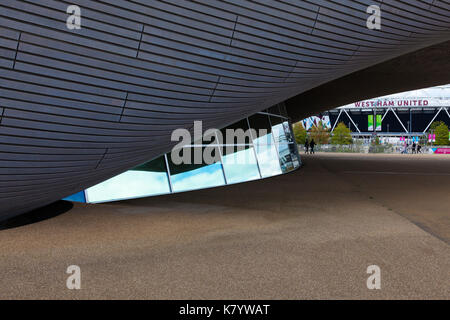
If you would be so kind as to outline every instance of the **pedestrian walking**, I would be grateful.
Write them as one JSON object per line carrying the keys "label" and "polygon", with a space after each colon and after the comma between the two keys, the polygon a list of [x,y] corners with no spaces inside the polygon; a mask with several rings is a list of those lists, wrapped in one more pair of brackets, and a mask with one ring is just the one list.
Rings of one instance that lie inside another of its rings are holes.
{"label": "pedestrian walking", "polygon": [[405,154],[409,153],[408,152],[408,144],[405,142],[402,153]]}
{"label": "pedestrian walking", "polygon": [[314,140],[313,138],[309,144],[310,150],[310,154],[314,154],[315,153],[314,148],[316,144]]}
{"label": "pedestrian walking", "polygon": [[309,142],[308,138],[306,138],[304,146],[305,150],[306,155],[307,154],[309,150]]}

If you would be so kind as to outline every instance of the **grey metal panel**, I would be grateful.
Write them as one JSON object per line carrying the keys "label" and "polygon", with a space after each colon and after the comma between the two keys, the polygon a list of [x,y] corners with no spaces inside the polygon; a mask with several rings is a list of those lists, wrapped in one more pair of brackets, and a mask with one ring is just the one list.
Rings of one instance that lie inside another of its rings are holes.
{"label": "grey metal panel", "polygon": [[[387,60],[450,39],[450,8],[446,1],[395,0],[386,2],[368,0],[348,1],[326,0],[303,1],[289,0],[218,0],[198,1],[176,0],[2,0],[0,7],[0,219],[41,206],[102,181],[131,167],[168,151],[175,143],[169,140],[172,130],[182,127],[190,129],[194,120],[204,120],[204,126],[223,126],[320,85]],[[379,2],[383,11],[382,31],[366,29],[366,7]],[[82,30],[66,29],[66,7],[74,3],[82,8]]]}

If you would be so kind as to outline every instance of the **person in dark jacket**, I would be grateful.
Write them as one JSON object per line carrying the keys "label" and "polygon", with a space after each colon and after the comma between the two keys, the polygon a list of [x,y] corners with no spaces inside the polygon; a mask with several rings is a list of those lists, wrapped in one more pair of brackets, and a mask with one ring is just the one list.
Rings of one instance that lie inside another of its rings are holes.
{"label": "person in dark jacket", "polygon": [[309,142],[308,138],[306,138],[304,146],[305,150],[306,155],[307,154],[309,150]]}
{"label": "person in dark jacket", "polygon": [[310,148],[310,154],[314,154],[315,152],[314,153],[314,148],[316,144],[313,138],[309,144]]}

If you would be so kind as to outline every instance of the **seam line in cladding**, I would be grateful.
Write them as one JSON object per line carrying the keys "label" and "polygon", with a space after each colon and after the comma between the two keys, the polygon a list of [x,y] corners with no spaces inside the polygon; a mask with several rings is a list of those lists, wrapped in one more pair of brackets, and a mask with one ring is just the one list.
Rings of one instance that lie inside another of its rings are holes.
{"label": "seam line in cladding", "polygon": [[233,29],[232,34],[230,38],[229,46],[230,46],[231,48],[232,44],[234,37],[235,32],[237,24],[238,24],[239,16],[238,14],[236,17],[236,18]]}
{"label": "seam line in cladding", "polygon": [[19,35],[17,42],[17,44],[15,52],[14,60],[13,64],[12,69],[15,69],[16,62],[19,49],[19,47],[21,39],[22,32],[20,32]]}
{"label": "seam line in cladding", "polygon": [[313,26],[312,26],[310,34],[312,35],[314,31],[316,26],[317,20],[318,19],[321,7],[319,6],[316,13],[316,17],[315,17]]}
{"label": "seam line in cladding", "polygon": [[142,25],[142,30],[141,30],[139,42],[138,47],[136,53],[136,58],[138,58],[139,53],[141,45],[144,32],[145,26],[145,24]]}
{"label": "seam line in cladding", "polygon": [[214,96],[218,85],[221,79],[221,76],[218,76],[218,78],[214,88],[210,96],[209,101],[210,102],[211,102]]}
{"label": "seam line in cladding", "polygon": [[122,120],[122,119],[126,106],[129,92],[126,92],[126,94],[123,104],[122,109],[118,122],[121,122]]}
{"label": "seam line in cladding", "polygon": [[95,169],[99,169],[97,168],[99,167],[101,163],[104,159],[108,151],[108,148],[106,148],[105,151],[102,156],[99,160],[96,166],[95,165]]}

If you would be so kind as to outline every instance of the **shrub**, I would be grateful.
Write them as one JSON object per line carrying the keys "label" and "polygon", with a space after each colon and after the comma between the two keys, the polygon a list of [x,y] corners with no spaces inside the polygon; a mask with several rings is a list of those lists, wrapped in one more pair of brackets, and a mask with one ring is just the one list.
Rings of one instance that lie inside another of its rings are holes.
{"label": "shrub", "polygon": [[342,122],[340,122],[336,127],[331,138],[331,142],[332,144],[341,145],[347,145],[352,144],[353,139],[352,138],[350,129]]}
{"label": "shrub", "polygon": [[314,140],[317,144],[328,144],[330,138],[330,134],[328,129],[323,125],[322,121],[320,121],[317,127],[315,126],[311,129],[310,134],[311,141],[313,138]]}
{"label": "shrub", "polygon": [[293,131],[296,143],[300,145],[304,145],[305,141],[306,141],[307,133],[306,129],[304,128],[302,123],[300,122],[293,124]]}
{"label": "shrub", "polygon": [[440,123],[440,124],[435,127],[436,140],[435,144],[438,145],[449,145],[449,129],[445,123],[443,122]]}

